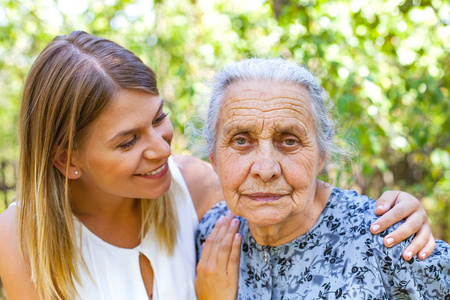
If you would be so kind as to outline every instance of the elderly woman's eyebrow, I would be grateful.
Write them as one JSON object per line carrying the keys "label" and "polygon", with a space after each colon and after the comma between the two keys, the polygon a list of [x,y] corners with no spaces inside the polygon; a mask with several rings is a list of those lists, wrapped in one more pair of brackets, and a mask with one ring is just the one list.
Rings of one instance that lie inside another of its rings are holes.
{"label": "elderly woman's eyebrow", "polygon": [[224,126],[223,130],[222,130],[225,136],[227,136],[239,133],[251,133],[256,132],[256,126],[252,126],[251,122],[247,120],[245,121],[235,121],[228,124]]}
{"label": "elderly woman's eyebrow", "polygon": [[295,122],[290,122],[286,123],[276,124],[275,128],[275,132],[280,133],[286,133],[293,134],[291,133],[302,135],[302,136],[307,134],[308,130],[306,124],[297,121]]}

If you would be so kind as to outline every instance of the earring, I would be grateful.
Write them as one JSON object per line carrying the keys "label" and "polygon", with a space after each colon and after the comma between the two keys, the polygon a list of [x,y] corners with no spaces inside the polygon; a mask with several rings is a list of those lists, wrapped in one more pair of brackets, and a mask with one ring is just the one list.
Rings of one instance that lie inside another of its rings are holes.
{"label": "earring", "polygon": [[76,175],[79,175],[79,172],[78,171],[74,171],[75,176]]}

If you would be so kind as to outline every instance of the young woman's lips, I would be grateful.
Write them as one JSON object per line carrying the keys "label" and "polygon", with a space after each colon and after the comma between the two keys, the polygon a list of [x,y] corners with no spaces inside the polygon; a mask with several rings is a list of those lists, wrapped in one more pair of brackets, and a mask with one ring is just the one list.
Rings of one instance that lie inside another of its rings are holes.
{"label": "young woman's lips", "polygon": [[248,194],[247,197],[251,199],[251,200],[265,202],[275,201],[278,200],[284,196],[284,195],[268,193],[254,193],[252,194]]}
{"label": "young woman's lips", "polygon": [[148,179],[156,179],[161,178],[166,175],[169,170],[168,162],[166,161],[164,164],[150,172],[142,174],[138,174],[135,176],[137,176]]}

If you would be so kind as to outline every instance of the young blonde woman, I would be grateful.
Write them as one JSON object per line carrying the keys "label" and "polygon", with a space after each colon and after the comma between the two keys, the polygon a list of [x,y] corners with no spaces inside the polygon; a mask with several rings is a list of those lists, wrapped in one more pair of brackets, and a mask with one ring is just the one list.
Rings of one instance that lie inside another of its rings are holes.
{"label": "young blonde woman", "polygon": [[[69,35],[55,38],[37,58],[26,80],[20,114],[19,138],[20,146],[19,171],[16,202],[0,215],[0,275],[9,299],[196,299],[194,230],[205,212],[223,197],[215,174],[208,164],[188,156],[170,157],[173,129],[163,108],[164,100],[159,96],[155,73],[132,53],[111,41],[81,32],[73,32]],[[392,234],[394,244],[418,231],[416,238],[406,251],[420,255],[430,253],[434,242],[426,215],[417,199],[405,193],[389,192],[379,200],[380,214],[397,205],[378,220],[379,231],[410,215],[407,222],[416,226],[402,227]]]}

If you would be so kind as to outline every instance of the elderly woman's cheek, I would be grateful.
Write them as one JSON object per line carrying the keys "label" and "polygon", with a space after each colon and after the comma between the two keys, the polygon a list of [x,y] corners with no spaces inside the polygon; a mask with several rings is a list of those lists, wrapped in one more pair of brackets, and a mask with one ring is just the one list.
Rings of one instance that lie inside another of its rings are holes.
{"label": "elderly woman's cheek", "polygon": [[287,154],[281,155],[281,161],[282,167],[284,172],[301,172],[303,173],[307,171],[311,171],[314,167],[315,161],[314,156],[311,152],[305,149],[301,149],[303,150],[294,154]]}
{"label": "elderly woman's cheek", "polygon": [[318,146],[314,145],[310,147],[304,147],[299,153],[297,158],[300,164],[302,164],[304,168],[309,170],[312,171],[320,168],[321,161],[321,157],[320,152],[317,147]]}
{"label": "elderly woman's cheek", "polygon": [[248,165],[247,160],[249,159],[244,155],[242,155],[230,148],[225,148],[224,151],[218,152],[217,155],[218,168],[217,169],[218,173],[221,183],[224,195],[237,193],[239,186],[245,181]]}

